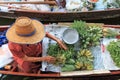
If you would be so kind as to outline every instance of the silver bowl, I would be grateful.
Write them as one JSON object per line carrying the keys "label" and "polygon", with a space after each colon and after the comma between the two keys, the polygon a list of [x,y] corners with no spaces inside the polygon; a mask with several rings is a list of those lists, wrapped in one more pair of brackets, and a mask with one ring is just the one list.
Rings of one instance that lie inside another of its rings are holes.
{"label": "silver bowl", "polygon": [[67,29],[63,32],[62,37],[63,41],[68,44],[74,44],[79,40],[79,36],[78,32],[74,29],[69,28]]}

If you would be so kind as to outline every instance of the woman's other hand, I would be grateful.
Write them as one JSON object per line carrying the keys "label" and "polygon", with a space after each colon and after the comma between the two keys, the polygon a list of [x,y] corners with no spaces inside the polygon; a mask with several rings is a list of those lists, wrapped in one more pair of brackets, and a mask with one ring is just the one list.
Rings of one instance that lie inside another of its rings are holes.
{"label": "woman's other hand", "polygon": [[45,59],[43,60],[49,63],[55,63],[56,59],[54,57],[50,56],[44,56],[43,58]]}

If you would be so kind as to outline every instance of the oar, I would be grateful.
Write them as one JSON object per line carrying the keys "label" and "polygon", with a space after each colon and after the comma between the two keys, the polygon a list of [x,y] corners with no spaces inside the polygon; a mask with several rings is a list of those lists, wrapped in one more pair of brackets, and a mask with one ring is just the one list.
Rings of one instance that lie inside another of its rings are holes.
{"label": "oar", "polygon": [[26,1],[19,2],[9,1],[3,1],[5,2],[0,2],[0,4],[46,4],[53,5],[57,5],[56,2],[57,1],[28,1],[30,2]]}
{"label": "oar", "polygon": [[13,6],[10,5],[0,4],[0,6],[11,8],[19,9],[28,10],[32,10],[30,8],[26,8]]}

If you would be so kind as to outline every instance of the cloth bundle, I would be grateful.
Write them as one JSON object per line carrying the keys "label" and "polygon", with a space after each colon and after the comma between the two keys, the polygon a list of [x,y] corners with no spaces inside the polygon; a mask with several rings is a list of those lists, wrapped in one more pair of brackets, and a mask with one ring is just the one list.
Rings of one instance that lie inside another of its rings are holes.
{"label": "cloth bundle", "polygon": [[1,46],[0,49],[0,68],[2,68],[6,65],[12,62],[13,60],[12,55],[8,47],[8,44],[5,44]]}
{"label": "cloth bundle", "polygon": [[2,31],[4,32],[0,32],[0,47],[4,44],[8,43],[8,39],[7,41],[5,34],[6,34],[6,31]]}

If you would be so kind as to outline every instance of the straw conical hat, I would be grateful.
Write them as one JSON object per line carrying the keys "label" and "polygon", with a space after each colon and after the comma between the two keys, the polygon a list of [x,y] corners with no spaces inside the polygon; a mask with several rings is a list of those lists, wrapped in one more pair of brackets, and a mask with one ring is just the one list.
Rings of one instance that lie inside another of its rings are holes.
{"label": "straw conical hat", "polygon": [[32,44],[40,42],[44,37],[45,35],[44,27],[43,24],[36,20],[33,20],[27,17],[20,17],[18,18],[17,18],[15,22],[8,30],[6,34],[7,39],[12,42],[24,44]]}

